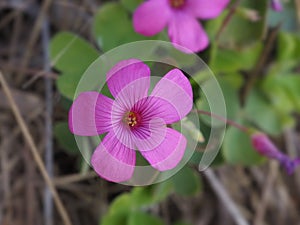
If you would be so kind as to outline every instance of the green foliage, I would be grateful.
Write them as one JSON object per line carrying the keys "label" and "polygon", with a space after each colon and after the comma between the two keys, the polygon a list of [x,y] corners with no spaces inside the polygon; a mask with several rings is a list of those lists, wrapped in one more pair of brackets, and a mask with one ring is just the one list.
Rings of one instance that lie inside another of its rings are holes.
{"label": "green foliage", "polygon": [[201,182],[201,180],[199,174],[195,172],[195,171],[188,167],[184,167],[176,174],[171,179],[176,193],[185,196],[189,196],[194,195],[199,193],[202,185]]}
{"label": "green foliage", "polygon": [[263,85],[263,89],[270,100],[273,106],[277,111],[280,115],[280,120],[283,127],[286,127],[294,125],[294,119],[290,115],[294,112],[300,112],[299,98],[300,96],[299,90],[300,80],[299,74],[288,74],[284,75],[278,74],[277,75],[269,76],[264,80]]}
{"label": "green foliage", "polygon": [[282,126],[280,122],[280,115],[272,105],[267,100],[262,94],[260,94],[258,90],[253,90],[247,100],[245,110],[246,118],[250,121],[252,122],[263,131],[270,134],[275,135],[279,135],[282,130]]}
{"label": "green foliage", "polygon": [[134,206],[138,206],[139,207],[144,206],[148,206],[159,203],[161,201],[162,201],[167,198],[167,197],[172,191],[172,184],[168,181],[166,181],[158,184],[143,188],[144,187],[137,187],[132,190],[131,199]]}
{"label": "green foliage", "polygon": [[[233,78],[232,80],[230,76],[224,77],[220,77],[218,78],[218,82],[222,91],[225,102],[227,114],[227,118],[231,119],[235,119],[240,108],[238,93],[238,87],[241,86],[237,83],[240,75],[236,74],[235,75],[234,80]],[[206,98],[200,98],[197,102],[197,104],[198,108],[207,111],[211,111],[210,108],[209,104],[214,104],[214,102],[208,102]],[[204,116],[205,115],[200,115],[201,118],[209,124],[210,124],[210,117]],[[215,105],[215,111],[218,112],[222,112],[222,105]],[[211,89],[211,96],[214,96],[214,90],[212,87],[208,87]],[[202,97],[205,94],[201,94]],[[209,83],[206,85],[210,85]],[[217,95],[216,98],[218,97]]]}
{"label": "green foliage", "polygon": [[55,68],[61,71],[66,72],[73,72],[75,71],[82,72],[97,58],[98,54],[97,52],[88,42],[74,34],[67,32],[61,32],[54,37],[51,42],[50,47],[50,54],[52,63]]}
{"label": "green foliage", "polygon": [[127,225],[142,225],[140,224],[147,225],[162,225],[164,224],[162,220],[160,218],[156,217],[153,216],[143,212],[135,211],[131,213],[130,213]]}
{"label": "green foliage", "polygon": [[159,202],[164,200],[171,192],[170,185],[164,182],[159,184],[146,187],[138,187],[134,188],[130,193],[126,193],[121,195],[116,198],[110,206],[108,213],[102,218],[101,225],[122,225],[149,224],[153,224],[162,225],[163,223],[159,218],[154,216],[150,214],[145,213],[144,210]]}
{"label": "green foliage", "polygon": [[296,34],[291,33],[281,32],[278,37],[278,51],[277,58],[282,67],[285,68],[291,67],[300,63],[300,36]]}
{"label": "green foliage", "polygon": [[211,56],[210,66],[214,73],[220,73],[218,72],[227,73],[235,73],[240,70],[250,70],[254,67],[262,49],[262,47],[261,43],[256,43],[256,44],[250,47],[242,49],[238,51],[230,49],[223,48],[219,48],[215,50],[212,54],[214,53],[215,54]]}
{"label": "green foliage", "polygon": [[68,123],[66,122],[59,122],[55,124],[54,129],[54,135],[57,140],[59,145],[70,154],[78,154],[79,152],[79,150],[77,146],[76,141],[73,135],[69,130]]}
{"label": "green foliage", "polygon": [[111,203],[110,208],[107,214],[102,218],[101,225],[127,225],[128,223],[127,224],[128,215],[130,211],[130,203],[131,205],[130,199],[130,195],[128,194],[122,194],[114,200],[112,204]]}
{"label": "green foliage", "polygon": [[[198,167],[201,160],[203,156],[203,152],[195,151],[189,162],[190,164],[195,166]],[[221,165],[225,162],[224,159],[223,155],[221,151],[220,150],[213,161],[210,166],[212,167],[216,167]]]}
{"label": "green foliage", "polygon": [[82,75],[87,68],[98,56],[97,51],[87,42],[83,39],[74,34],[67,32],[61,32],[56,35],[51,41],[50,46],[50,53],[51,61],[54,67],[62,73],[58,78],[56,82],[58,88],[61,94],[70,99],[73,99],[77,85]]}
{"label": "green foliage", "polygon": [[185,196],[191,196],[199,193],[202,186],[200,177],[190,168],[186,167],[179,172],[174,176],[168,180],[158,184],[153,185],[146,187],[137,187],[133,188],[131,192],[122,194],[117,197],[111,204],[108,212],[102,219],[100,225],[122,225],[149,224],[160,225],[164,224],[159,218],[155,216],[145,212],[145,211],[153,206],[158,204],[163,201],[172,193],[176,193]]}
{"label": "green foliage", "polygon": [[70,73],[66,72],[67,73],[64,73],[60,76],[58,78],[56,82],[57,87],[61,94],[65,97],[71,99],[73,99],[74,96],[76,91],[77,86],[81,78],[83,73],[78,72],[74,72]]}
{"label": "green foliage", "polygon": [[121,0],[121,4],[128,10],[131,12],[133,12],[138,6],[139,5],[144,1],[142,0]]}
{"label": "green foliage", "polygon": [[[223,32],[220,37],[220,45],[225,46],[236,49],[236,50],[240,49],[244,47],[248,47],[253,44],[262,39],[265,31],[267,10],[269,5],[269,0],[242,0],[240,6],[234,14]],[[258,21],[251,21],[251,18],[247,15],[247,10],[255,10],[258,14],[260,18]]]}
{"label": "green foliage", "polygon": [[264,158],[257,153],[252,147],[250,139],[248,135],[233,127],[229,127],[225,135],[225,136],[223,144],[223,151],[224,157],[228,163],[232,164],[247,165],[252,165],[257,164],[262,162]]}
{"label": "green foliage", "polygon": [[[93,30],[98,44],[101,48],[105,52],[120,45],[131,42],[140,40],[144,40],[147,38],[136,33],[133,28],[132,22],[129,17],[128,13],[122,5],[118,3],[107,3],[101,7],[95,16],[93,26]],[[126,6],[129,6],[129,2],[126,0]]]}

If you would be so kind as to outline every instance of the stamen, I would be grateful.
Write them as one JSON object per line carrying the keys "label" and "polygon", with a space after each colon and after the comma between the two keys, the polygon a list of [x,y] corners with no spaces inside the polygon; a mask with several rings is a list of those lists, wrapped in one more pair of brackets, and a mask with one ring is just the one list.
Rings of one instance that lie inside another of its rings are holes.
{"label": "stamen", "polygon": [[126,114],[125,118],[123,119],[125,119],[125,123],[126,123],[131,127],[133,127],[137,125],[138,123],[138,115],[134,112],[128,112],[130,113]]}
{"label": "stamen", "polygon": [[186,0],[169,0],[170,2],[171,7],[175,8],[179,8],[183,6],[184,5]]}

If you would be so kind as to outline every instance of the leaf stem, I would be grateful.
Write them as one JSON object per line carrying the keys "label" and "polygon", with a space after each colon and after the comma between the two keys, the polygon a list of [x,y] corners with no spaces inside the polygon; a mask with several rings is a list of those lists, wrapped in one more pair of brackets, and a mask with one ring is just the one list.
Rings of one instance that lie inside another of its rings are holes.
{"label": "leaf stem", "polygon": [[199,114],[207,115],[211,117],[221,121],[240,130],[245,133],[249,133],[250,131],[250,129],[246,127],[231,120],[225,118],[221,116],[207,111],[201,110],[192,110],[195,112]]}

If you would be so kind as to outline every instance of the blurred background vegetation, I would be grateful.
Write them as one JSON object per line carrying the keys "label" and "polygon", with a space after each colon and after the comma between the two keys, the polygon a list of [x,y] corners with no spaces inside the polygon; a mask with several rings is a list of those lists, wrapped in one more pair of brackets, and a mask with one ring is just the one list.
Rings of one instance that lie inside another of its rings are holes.
{"label": "blurred background vegetation", "polygon": [[[135,33],[132,26],[132,12],[143,0],[102,1],[98,0],[0,0],[0,69],[8,83],[17,105],[41,156],[54,186],[72,224],[129,225],[193,225],[246,224],[265,225],[300,224],[300,170],[289,177],[277,164],[264,159],[255,152],[247,135],[232,127],[228,127],[221,150],[208,173],[198,172],[197,167],[201,158],[201,151],[196,151],[187,166],[169,180],[149,187],[131,187],[110,183],[97,177],[82,158],[73,136],[68,129],[67,121],[68,111],[78,83],[84,71],[98,56],[124,43],[146,39],[169,40],[165,31],[148,39]],[[202,22],[210,38],[210,47],[197,54],[210,66],[222,88],[227,108],[228,118],[246,126],[250,126],[269,134],[282,151],[293,157],[300,156],[300,38],[299,34],[300,18],[300,0],[283,1],[283,12],[275,12],[270,7],[270,0],[237,0],[231,2],[223,13],[215,19]],[[65,224],[61,216],[62,212],[56,207],[34,157],[24,138],[24,134],[12,113],[11,101],[7,100],[4,90],[1,85],[0,92],[0,225]],[[207,103],[200,97],[194,100],[198,107],[205,109]],[[210,128],[200,121],[203,136],[208,137]],[[69,46],[64,54],[57,57],[65,46]]]}

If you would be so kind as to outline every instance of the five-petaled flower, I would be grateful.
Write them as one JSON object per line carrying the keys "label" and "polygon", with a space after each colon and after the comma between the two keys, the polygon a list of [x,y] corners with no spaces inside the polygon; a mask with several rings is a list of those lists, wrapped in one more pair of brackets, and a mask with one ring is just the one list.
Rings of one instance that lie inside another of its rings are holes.
{"label": "five-petaled flower", "polygon": [[251,138],[253,147],[257,150],[257,152],[264,156],[268,158],[274,159],[279,161],[281,165],[285,168],[288,174],[292,174],[298,165],[300,165],[300,158],[292,159],[291,159],[286,155],[280,151],[278,149],[268,137],[268,136],[263,133],[257,132],[253,134],[252,134]]}
{"label": "five-petaled flower", "polygon": [[180,70],[174,69],[170,71],[158,82],[149,96],[148,95],[150,84],[150,70],[148,66],[142,62],[136,59],[131,59],[118,62],[107,74],[107,85],[114,99],[109,98],[95,91],[83,92],[76,98],[69,112],[69,127],[72,133],[82,136],[93,136],[106,133],[106,135],[94,152],[91,159],[91,164],[98,175],[110,181],[117,182],[121,182],[129,180],[133,176],[136,160],[136,150],[156,169],[160,171],[170,170],[177,166],[184,154],[187,142],[185,137],[177,131],[166,125],[179,121],[189,113],[192,107],[193,101],[192,89],[189,81]]}
{"label": "five-petaled flower", "polygon": [[133,18],[133,23],[135,31],[146,36],[151,36],[156,34],[163,30],[166,27],[168,27],[168,34],[172,43],[179,45],[174,47],[182,46],[193,52],[197,52],[206,49],[209,43],[209,39],[205,31],[196,19],[211,19],[217,17],[224,9],[230,0],[147,0],[138,7],[134,13]]}

